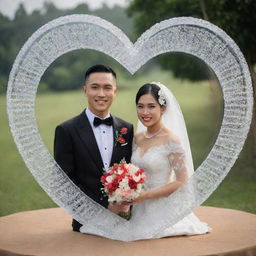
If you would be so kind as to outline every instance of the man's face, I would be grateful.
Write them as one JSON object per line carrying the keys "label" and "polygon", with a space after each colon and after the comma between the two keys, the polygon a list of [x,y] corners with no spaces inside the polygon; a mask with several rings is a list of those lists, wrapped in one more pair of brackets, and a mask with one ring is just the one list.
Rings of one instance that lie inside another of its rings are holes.
{"label": "man's face", "polygon": [[97,72],[89,75],[88,79],[85,81],[85,85],[83,88],[83,90],[86,95],[88,99],[88,108],[96,115],[102,118],[104,118],[108,113],[113,100],[114,99],[117,92],[116,83],[116,81],[112,73],[105,73]]}

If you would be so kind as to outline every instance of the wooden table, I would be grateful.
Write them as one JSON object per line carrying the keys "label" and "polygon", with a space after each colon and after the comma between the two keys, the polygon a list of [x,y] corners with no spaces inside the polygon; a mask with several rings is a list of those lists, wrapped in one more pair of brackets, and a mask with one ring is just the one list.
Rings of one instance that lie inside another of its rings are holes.
{"label": "wooden table", "polygon": [[0,255],[14,255],[59,256],[114,256],[165,256],[170,255],[174,256],[223,255],[252,256],[256,255],[256,215],[240,211],[228,209],[200,206],[193,212],[203,221],[208,223],[213,229],[211,233],[203,235],[174,237],[132,242],[122,242],[71,231],[71,218],[61,208],[46,209],[16,213],[11,215],[5,216],[0,218]]}

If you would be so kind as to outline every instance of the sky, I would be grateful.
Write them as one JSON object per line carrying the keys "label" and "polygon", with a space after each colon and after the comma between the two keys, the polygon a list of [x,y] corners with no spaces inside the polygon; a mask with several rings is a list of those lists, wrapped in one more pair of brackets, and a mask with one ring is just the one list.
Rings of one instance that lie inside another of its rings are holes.
{"label": "sky", "polygon": [[[5,15],[13,19],[15,11],[21,2],[23,3],[27,12],[30,13],[35,9],[39,9],[42,8],[43,4],[46,0],[4,0],[0,0],[0,11]],[[76,6],[81,3],[87,3],[91,9],[95,9],[99,7],[104,3],[111,7],[116,4],[123,6],[126,6],[129,1],[130,0],[47,0],[49,2],[53,2],[56,7],[65,9],[66,8],[72,8]]]}

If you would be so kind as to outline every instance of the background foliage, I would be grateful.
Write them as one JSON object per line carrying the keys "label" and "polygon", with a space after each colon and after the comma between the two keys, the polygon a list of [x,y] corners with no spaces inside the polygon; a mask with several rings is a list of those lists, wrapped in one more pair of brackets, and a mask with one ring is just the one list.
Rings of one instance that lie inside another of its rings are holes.
{"label": "background foliage", "polygon": [[[51,3],[45,2],[43,10],[34,10],[31,14],[27,14],[22,3],[17,10],[14,19],[12,20],[0,13],[0,86],[0,92],[5,93],[7,82],[11,67],[18,52],[27,39],[41,26],[50,21],[61,16],[72,14],[89,14],[98,16],[111,22],[121,29],[131,38],[133,38],[132,29],[132,19],[127,16],[124,9],[118,6],[111,8],[103,4],[102,8],[91,11],[86,4],[79,4],[76,8],[68,10],[62,10],[58,9]],[[40,92],[49,90],[54,91],[60,91],[77,89],[81,87],[83,82],[83,72],[93,63],[104,63],[113,66],[119,73],[120,67],[114,60],[109,59],[95,51],[96,52],[80,51],[76,51],[67,54],[56,60],[48,69],[41,81],[39,88]]]}
{"label": "background foliage", "polygon": [[[52,3],[45,3],[44,8],[28,14],[21,4],[17,10],[14,19],[6,17],[0,13],[0,95],[0,139],[0,215],[4,215],[19,211],[50,207],[55,205],[45,194],[32,178],[17,151],[9,131],[5,105],[5,93],[9,74],[16,55],[29,36],[48,21],[64,15],[73,14],[93,14],[105,19],[122,29],[132,41],[136,41],[138,36],[156,22],[176,16],[191,16],[208,20],[224,29],[236,42],[242,50],[247,60],[253,78],[255,78],[255,61],[256,47],[254,27],[256,16],[256,0],[213,0],[209,1],[199,0],[132,0],[127,10],[118,6],[110,8],[105,5],[99,9],[91,11],[86,4],[80,4],[76,8],[64,10],[57,9]],[[168,85],[177,97],[182,107],[187,125],[196,168],[201,163],[210,150],[216,138],[222,117],[222,96],[218,82],[209,69],[204,63],[193,57],[179,53],[160,56],[152,60],[148,63],[132,77],[116,61],[101,53],[90,50],[79,50],[64,55],[57,59],[46,71],[42,78],[36,103],[39,128],[44,141],[51,153],[54,129],[57,124],[81,112],[85,105],[85,100],[79,89],[83,83],[83,73],[90,66],[97,63],[103,63],[111,66],[118,72],[118,80],[119,94],[112,108],[113,113],[136,124],[136,118],[133,100],[138,87],[146,82],[157,80]],[[205,204],[220,207],[224,207],[243,210],[256,213],[256,171],[256,123],[254,117],[251,131],[246,144],[235,165],[223,182]]]}

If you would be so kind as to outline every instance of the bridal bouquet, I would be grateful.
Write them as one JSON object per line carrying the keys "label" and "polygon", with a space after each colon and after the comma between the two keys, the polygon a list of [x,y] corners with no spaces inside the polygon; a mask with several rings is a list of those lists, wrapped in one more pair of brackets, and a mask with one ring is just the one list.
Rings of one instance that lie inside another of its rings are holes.
{"label": "bridal bouquet", "polygon": [[103,185],[103,190],[108,197],[108,201],[114,203],[118,203],[132,200],[138,197],[143,189],[143,185],[146,177],[144,170],[139,168],[131,163],[127,164],[123,159],[119,164],[115,164],[109,168],[108,172],[101,177],[101,181]]}

